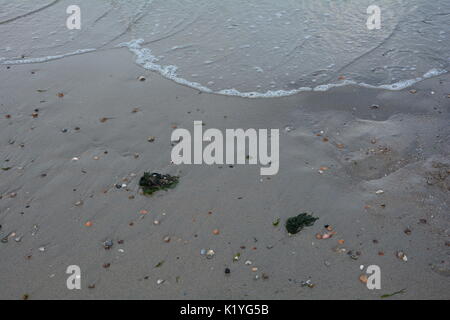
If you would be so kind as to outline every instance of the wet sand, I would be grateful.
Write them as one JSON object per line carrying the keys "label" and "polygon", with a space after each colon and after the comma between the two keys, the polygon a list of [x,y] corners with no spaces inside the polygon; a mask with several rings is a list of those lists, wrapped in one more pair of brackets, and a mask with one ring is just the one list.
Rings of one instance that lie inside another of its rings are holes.
{"label": "wet sand", "polygon": [[[275,99],[248,99],[207,94],[174,83],[133,64],[130,53],[122,50],[112,50],[76,56],[43,64],[1,66],[0,151],[0,239],[0,299],[13,299],[92,299],[380,299],[381,295],[406,290],[388,299],[449,299],[450,267],[449,227],[450,149],[450,75],[430,79],[399,92],[348,87]],[[174,127],[192,130],[194,120],[202,120],[207,128],[280,128],[280,172],[269,179],[259,175],[259,166],[175,166],[170,163],[171,144],[170,137]],[[138,181],[144,170],[179,175],[180,183],[175,189],[146,197],[140,194]],[[321,219],[296,235],[289,236],[284,227],[286,219],[302,212],[312,212]],[[382,273],[382,290],[369,290],[359,280],[361,266],[379,265]],[[68,265],[80,265],[82,289],[70,291],[66,286]],[[331,239],[317,240],[316,234],[325,231],[324,225],[330,225],[336,233]],[[210,260],[200,254],[201,249],[213,249],[216,255]],[[113,239],[113,247],[106,251],[101,244]],[[397,251],[406,253],[407,263],[396,257]],[[312,288],[301,286],[308,278],[316,285]],[[127,184],[119,190],[115,184]],[[272,225],[280,217],[279,227]],[[238,252],[241,259],[232,262]],[[147,81],[136,80],[143,75]]]}

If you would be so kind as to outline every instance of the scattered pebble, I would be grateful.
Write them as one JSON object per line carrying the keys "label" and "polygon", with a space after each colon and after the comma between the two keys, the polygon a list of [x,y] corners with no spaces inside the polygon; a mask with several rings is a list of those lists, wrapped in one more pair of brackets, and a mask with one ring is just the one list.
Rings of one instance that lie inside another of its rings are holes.
{"label": "scattered pebble", "polygon": [[113,241],[111,240],[106,240],[103,244],[104,249],[106,250],[110,250],[113,246]]}
{"label": "scattered pebble", "polygon": [[361,282],[365,284],[367,284],[368,280],[368,279],[367,275],[363,274],[364,275],[360,275],[359,280]]}
{"label": "scattered pebble", "polygon": [[407,256],[406,255],[403,251],[398,251],[396,254],[397,258],[405,262],[409,261],[408,260]]}
{"label": "scattered pebble", "polygon": [[301,281],[300,283],[302,287],[305,287],[314,288],[315,286],[310,279],[309,279],[305,281]]}
{"label": "scattered pebble", "polygon": [[207,260],[208,259],[212,259],[215,255],[215,254],[214,250],[209,249],[206,253]]}

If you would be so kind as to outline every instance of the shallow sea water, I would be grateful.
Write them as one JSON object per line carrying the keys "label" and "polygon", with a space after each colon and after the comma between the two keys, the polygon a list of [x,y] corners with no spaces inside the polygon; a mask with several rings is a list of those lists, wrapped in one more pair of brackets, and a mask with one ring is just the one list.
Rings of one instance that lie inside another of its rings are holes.
{"label": "shallow sea water", "polygon": [[32,0],[20,1],[0,0],[0,64],[40,63],[86,52],[108,50],[120,47],[133,53],[132,58],[143,67],[155,71],[175,81],[204,91],[251,97],[262,96],[269,97],[286,95],[309,90],[324,90],[337,85],[355,84],[398,90],[423,79],[446,72],[450,64],[450,0],[379,0],[376,4],[381,8],[381,30],[368,30],[366,23],[368,17],[367,8],[374,3],[370,0],[250,0],[246,1],[234,0],[78,0],[81,11],[81,30],[70,30],[66,27],[67,7],[73,3],[69,0]]}

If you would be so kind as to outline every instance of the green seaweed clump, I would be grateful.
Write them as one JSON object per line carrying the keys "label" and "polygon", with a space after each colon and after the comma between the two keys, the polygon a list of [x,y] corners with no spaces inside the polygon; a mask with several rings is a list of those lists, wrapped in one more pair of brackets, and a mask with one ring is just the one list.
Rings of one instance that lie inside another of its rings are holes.
{"label": "green seaweed clump", "polygon": [[165,190],[173,188],[177,185],[179,181],[179,177],[175,176],[159,174],[160,173],[153,173],[145,172],[143,176],[139,181],[139,185],[142,189],[145,195],[150,195],[157,191],[161,190]]}
{"label": "green seaweed clump", "polygon": [[305,227],[311,226],[313,225],[315,221],[319,219],[312,216],[307,213],[302,213],[297,216],[289,218],[286,222],[286,230],[291,234],[295,234],[299,232]]}

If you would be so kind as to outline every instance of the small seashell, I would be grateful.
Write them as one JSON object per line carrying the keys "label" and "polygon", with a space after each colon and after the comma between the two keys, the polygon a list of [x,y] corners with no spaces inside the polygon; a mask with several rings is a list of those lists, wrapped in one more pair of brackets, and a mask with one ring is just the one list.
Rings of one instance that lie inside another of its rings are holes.
{"label": "small seashell", "polygon": [[160,285],[164,283],[166,281],[162,279],[158,279],[157,281],[157,285]]}
{"label": "small seashell", "polygon": [[384,191],[382,190],[378,190],[374,193],[378,195],[384,194]]}
{"label": "small seashell", "polygon": [[214,257],[215,253],[213,250],[209,249],[206,253],[206,257],[209,259],[212,259]]}
{"label": "small seashell", "polygon": [[363,274],[364,275],[360,275],[359,280],[361,282],[365,284],[367,284],[368,280],[368,279],[367,275]]}
{"label": "small seashell", "polygon": [[314,288],[315,286],[310,279],[309,279],[305,281],[301,281],[301,286],[304,287]]}
{"label": "small seashell", "polygon": [[214,229],[213,232],[214,235],[219,235],[220,233],[219,229]]}
{"label": "small seashell", "polygon": [[144,76],[140,76],[139,78],[138,76],[138,80],[142,82],[147,80],[146,79]]}
{"label": "small seashell", "polygon": [[403,262],[407,262],[408,260],[407,256],[406,255],[403,251],[398,251],[396,255],[398,259],[405,261]]}

